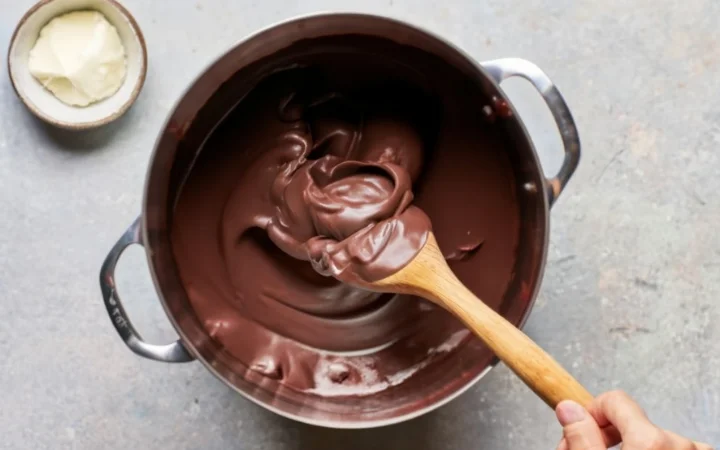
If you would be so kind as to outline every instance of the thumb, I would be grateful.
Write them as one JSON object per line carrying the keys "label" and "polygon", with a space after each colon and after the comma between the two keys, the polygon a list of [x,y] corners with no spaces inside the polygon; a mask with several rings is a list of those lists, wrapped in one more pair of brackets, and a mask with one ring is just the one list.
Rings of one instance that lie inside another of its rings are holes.
{"label": "thumb", "polygon": [[563,427],[565,445],[568,450],[595,450],[606,449],[602,434],[598,425],[589,413],[580,405],[573,401],[566,400],[558,404],[556,408],[556,415],[560,423]]}

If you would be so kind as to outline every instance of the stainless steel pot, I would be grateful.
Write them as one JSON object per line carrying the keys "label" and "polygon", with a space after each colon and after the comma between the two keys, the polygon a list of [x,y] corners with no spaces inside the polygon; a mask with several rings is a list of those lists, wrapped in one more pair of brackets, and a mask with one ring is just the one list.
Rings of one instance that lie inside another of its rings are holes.
{"label": "stainless steel pot", "polygon": [[[453,399],[480,379],[497,361],[479,341],[463,346],[442,365],[415,375],[393,389],[393,394],[380,394],[351,400],[327,399],[300,393],[281,386],[270,390],[248,378],[246,371],[232,363],[207,333],[195,316],[179,278],[169,239],[174,200],[204,141],[214,128],[242,97],[247,87],[241,72],[295,42],[331,36],[353,34],[385,39],[394,44],[409,45],[438,56],[473,79],[486,97],[506,101],[512,114],[500,122],[515,145],[507,150],[517,178],[522,222],[518,261],[500,312],[517,326],[522,326],[531,308],[540,284],[547,253],[549,208],[565,186],[578,164],[580,153],[578,134],[568,107],[552,81],[533,63],[520,59],[503,59],[478,63],[443,39],[419,28],[392,19],[360,14],[324,14],[291,20],[268,28],[243,41],[219,58],[195,80],[173,109],[159,137],[148,169],[142,215],[129,227],[109,253],[101,268],[100,283],[107,310],[116,329],[129,348],[138,355],[164,362],[185,362],[197,359],[216,376],[239,393],[258,404],[281,415],[311,424],[341,428],[362,428],[391,424],[421,415]],[[145,342],[134,328],[121,303],[114,280],[115,266],[124,249],[133,244],[145,245],[149,266],[161,303],[181,339],[170,344],[160,345]],[[519,76],[532,83],[546,102],[556,122],[564,147],[564,161],[557,176],[545,178],[529,135],[500,86],[502,80]]]}

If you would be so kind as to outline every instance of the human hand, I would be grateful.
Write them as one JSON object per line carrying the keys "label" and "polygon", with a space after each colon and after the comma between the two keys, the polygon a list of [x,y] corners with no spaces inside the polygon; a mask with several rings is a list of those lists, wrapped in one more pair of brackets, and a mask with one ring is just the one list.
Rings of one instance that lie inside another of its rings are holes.
{"label": "human hand", "polygon": [[598,396],[587,409],[572,401],[563,401],[556,408],[557,419],[563,427],[564,436],[556,450],[595,450],[606,449],[622,442],[622,450],[713,450],[711,446],[693,441],[666,430],[657,427],[650,422],[642,408],[626,394],[620,391],[613,391]]}

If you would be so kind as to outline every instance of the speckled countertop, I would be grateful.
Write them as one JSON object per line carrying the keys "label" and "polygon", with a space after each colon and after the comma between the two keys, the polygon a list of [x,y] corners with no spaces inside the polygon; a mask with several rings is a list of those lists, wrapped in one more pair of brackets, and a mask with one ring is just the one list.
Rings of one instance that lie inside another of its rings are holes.
{"label": "speckled countertop", "polygon": [[[596,392],[621,387],[637,397],[658,424],[720,446],[720,233],[719,169],[720,165],[720,3],[715,0],[606,0],[494,0],[482,1],[359,0],[343,2],[343,9],[384,13],[420,24],[452,40],[479,60],[515,55],[535,61],[555,80],[573,109],[584,145],[581,166],[552,213],[551,249],[543,289],[525,330]],[[11,90],[6,71],[0,71],[0,375],[0,449],[366,449],[553,449],[561,433],[551,412],[503,367],[497,368],[466,394],[434,413],[398,426],[368,431],[334,431],[305,426],[273,415],[237,396],[210,375],[200,364],[170,365],[143,360],[129,352],[107,320],[96,281],[100,263],[115,240],[139,213],[145,170],[155,137],[168,111],[189,81],[223,50],[256,29],[296,14],[338,8],[336,1],[123,0],[142,26],[148,43],[150,70],[142,96],[127,115],[107,128],[78,134],[51,129],[30,116]],[[172,330],[156,300],[141,249],[132,248],[119,266],[119,286],[137,326],[150,341],[172,340]],[[535,138],[548,172],[557,166],[560,146],[548,114],[532,88],[514,79],[506,85]],[[0,45],[3,61],[12,29],[32,1],[0,0]]]}

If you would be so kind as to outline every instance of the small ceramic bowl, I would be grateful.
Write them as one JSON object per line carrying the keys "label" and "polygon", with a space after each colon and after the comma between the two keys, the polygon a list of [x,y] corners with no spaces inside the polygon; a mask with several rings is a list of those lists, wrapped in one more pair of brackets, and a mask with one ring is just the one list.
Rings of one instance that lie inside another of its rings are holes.
{"label": "small ceramic bowl", "polygon": [[[11,82],[17,94],[31,112],[43,120],[58,127],[77,130],[93,128],[104,125],[116,119],[126,112],[136,99],[145,81],[147,65],[147,50],[141,30],[132,16],[127,10],[114,0],[42,0],[32,7],[21,19],[11,39],[8,54],[8,68]],[[40,84],[31,74],[28,68],[29,54],[35,43],[42,27],[55,17],[76,10],[96,10],[103,14],[117,30],[125,48],[127,60],[127,73],[123,84],[116,93],[105,99],[84,107],[71,106],[62,102]]]}

